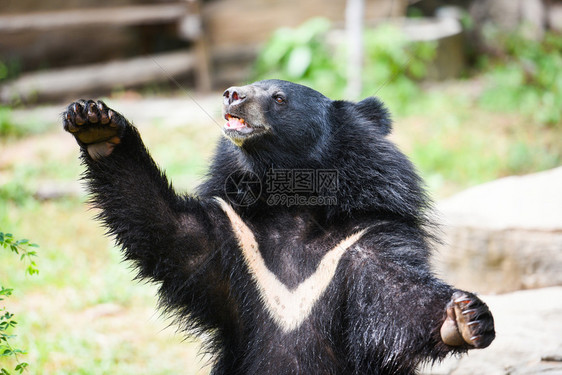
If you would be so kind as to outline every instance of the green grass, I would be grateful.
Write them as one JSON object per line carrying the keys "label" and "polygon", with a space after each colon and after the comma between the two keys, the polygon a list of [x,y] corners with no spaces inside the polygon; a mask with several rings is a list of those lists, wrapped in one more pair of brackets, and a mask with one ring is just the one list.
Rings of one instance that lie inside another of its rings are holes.
{"label": "green grass", "polygon": [[[478,101],[459,91],[467,90],[471,82],[463,82],[457,89],[439,85],[422,93],[415,103],[409,106],[406,113],[395,119],[394,137],[397,143],[412,160],[426,180],[433,195],[440,197],[447,196],[465,188],[504,176],[531,173],[556,167],[562,165],[562,126],[544,127],[534,126],[529,118],[515,113],[509,114],[489,111],[480,107]],[[384,88],[379,95],[385,100]],[[392,101],[389,108],[393,113]]]}

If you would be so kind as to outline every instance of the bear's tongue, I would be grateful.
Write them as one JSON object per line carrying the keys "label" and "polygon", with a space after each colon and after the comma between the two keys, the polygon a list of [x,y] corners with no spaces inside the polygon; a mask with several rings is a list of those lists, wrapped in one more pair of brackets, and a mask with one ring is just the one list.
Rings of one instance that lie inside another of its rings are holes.
{"label": "bear's tongue", "polygon": [[225,127],[226,129],[239,130],[237,131],[251,130],[251,128],[247,125],[243,119],[238,118],[230,116],[228,116],[227,119],[227,124],[226,122]]}

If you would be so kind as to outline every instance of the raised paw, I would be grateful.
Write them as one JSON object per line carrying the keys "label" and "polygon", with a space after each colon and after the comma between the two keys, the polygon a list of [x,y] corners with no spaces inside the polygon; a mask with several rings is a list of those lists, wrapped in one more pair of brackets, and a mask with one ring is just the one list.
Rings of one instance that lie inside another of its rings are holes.
{"label": "raised paw", "polygon": [[451,299],[446,308],[446,318],[441,328],[441,336],[444,343],[451,346],[459,346],[467,348],[484,348],[490,345],[495,337],[494,322],[493,317],[486,304],[473,294],[466,292],[458,291],[453,294]]}
{"label": "raised paw", "polygon": [[69,132],[75,137],[79,144],[85,147],[92,158],[97,159],[110,155],[113,150],[121,141],[127,123],[122,116],[107,107],[102,101],[80,100],[69,105],[63,115],[63,125],[65,130]]}

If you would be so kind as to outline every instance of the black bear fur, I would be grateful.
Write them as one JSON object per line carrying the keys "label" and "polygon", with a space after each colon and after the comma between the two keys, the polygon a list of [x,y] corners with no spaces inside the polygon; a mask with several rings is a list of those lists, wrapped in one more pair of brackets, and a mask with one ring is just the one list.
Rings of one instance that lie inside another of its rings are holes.
{"label": "black bear fur", "polygon": [[[284,81],[270,80],[225,90],[224,109],[227,119],[242,119],[249,129],[225,129],[206,180],[194,195],[177,194],[144,147],[138,132],[124,117],[99,102],[81,101],[71,104],[63,116],[64,127],[78,139],[86,169],[84,176],[94,205],[100,209],[99,216],[128,259],[138,268],[139,277],[159,283],[159,303],[165,312],[174,316],[179,327],[191,333],[206,333],[210,351],[216,356],[212,374],[415,374],[419,363],[443,359],[448,354],[488,346],[494,338],[493,319],[486,305],[471,293],[459,291],[433,276],[429,266],[432,224],[428,216],[431,206],[413,165],[385,136],[391,131],[391,120],[382,102],[372,97],[357,103],[331,100],[307,87]],[[245,195],[253,187],[228,186],[231,175],[250,173],[265,182],[271,169],[294,170],[336,170],[339,184],[333,193],[338,204],[324,205],[270,205],[263,185],[256,202],[231,207],[253,233],[266,266],[290,291],[314,273],[324,255],[343,239],[365,228],[365,234],[342,255],[333,278],[306,318],[294,329],[284,330],[269,315],[243,257],[231,223],[215,196],[232,203],[226,191],[231,188]],[[465,329],[469,334],[457,344],[446,345],[440,332],[449,315],[457,339]],[[94,143],[102,148],[88,148]]]}

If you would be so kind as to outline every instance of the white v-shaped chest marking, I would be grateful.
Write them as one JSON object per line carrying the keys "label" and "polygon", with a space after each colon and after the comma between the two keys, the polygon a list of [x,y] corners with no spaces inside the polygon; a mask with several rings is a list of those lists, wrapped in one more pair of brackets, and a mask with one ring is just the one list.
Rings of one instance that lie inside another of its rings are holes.
{"label": "white v-shaped chest marking", "polygon": [[243,255],[245,262],[254,281],[266,309],[274,320],[285,332],[289,332],[299,327],[309,316],[315,304],[320,298],[328,287],[335,274],[339,262],[346,250],[356,243],[364,235],[366,228],[344,239],[324,255],[315,272],[291,291],[268,269],[260,252],[253,233],[229,204],[220,198],[216,198],[222,209],[227,215]]}

